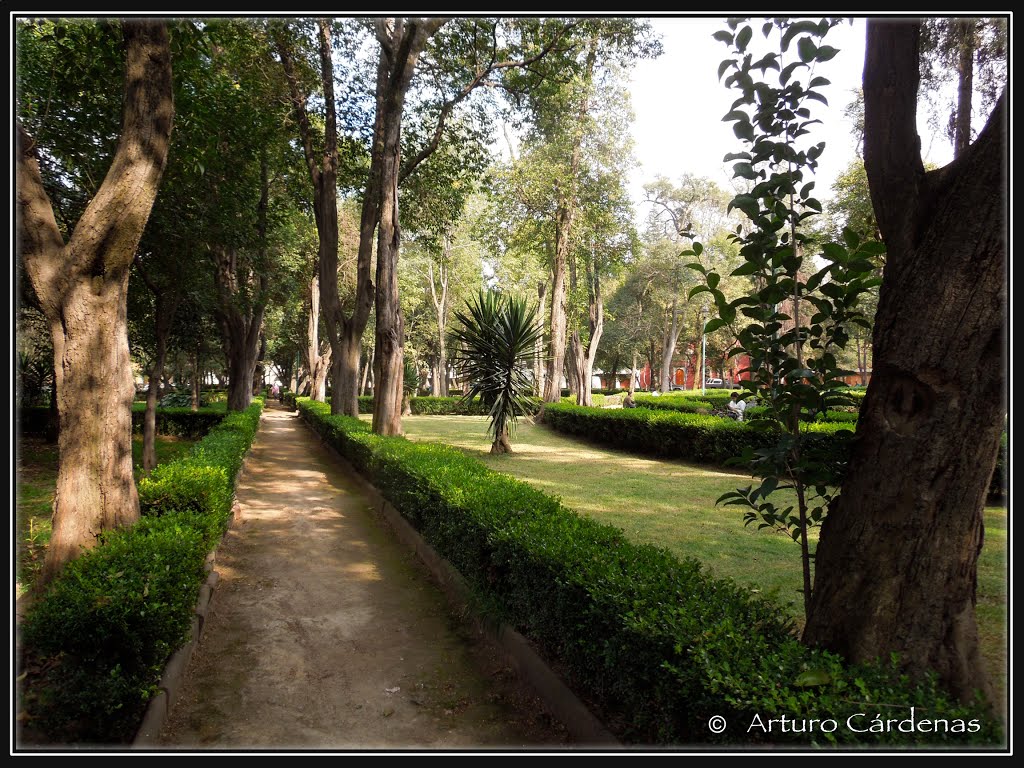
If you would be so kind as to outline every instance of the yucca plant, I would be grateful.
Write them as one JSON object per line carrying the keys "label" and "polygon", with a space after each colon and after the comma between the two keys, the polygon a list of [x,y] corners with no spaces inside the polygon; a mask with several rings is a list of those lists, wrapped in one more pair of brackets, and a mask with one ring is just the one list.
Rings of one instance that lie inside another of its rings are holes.
{"label": "yucca plant", "polygon": [[528,307],[525,300],[502,295],[493,291],[480,291],[477,296],[466,302],[465,308],[454,312],[458,324],[453,334],[458,344],[454,361],[470,384],[470,389],[462,398],[467,403],[478,396],[489,411],[490,422],[489,433],[493,438],[491,454],[512,452],[510,438],[514,431],[517,418],[530,412],[533,384],[529,374],[533,363],[534,349],[540,333],[536,321],[536,307]]}

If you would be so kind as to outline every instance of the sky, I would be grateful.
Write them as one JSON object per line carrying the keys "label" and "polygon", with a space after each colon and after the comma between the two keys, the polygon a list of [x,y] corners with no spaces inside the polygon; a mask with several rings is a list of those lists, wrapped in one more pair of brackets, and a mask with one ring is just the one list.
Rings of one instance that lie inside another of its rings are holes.
{"label": "sky", "polygon": [[[717,66],[728,55],[729,47],[711,37],[715,31],[728,29],[724,18],[686,17],[652,19],[652,27],[660,34],[664,51],[659,58],[637,62],[632,73],[631,93],[635,119],[633,127],[634,153],[639,162],[629,182],[639,222],[645,215],[643,185],[660,174],[677,183],[684,172],[709,178],[731,191],[731,164],[721,160],[727,153],[743,151],[742,142],[734,136],[730,124],[720,121],[739,94],[718,81]],[[827,106],[811,101],[812,115],[823,122],[813,127],[813,142],[827,142],[815,176],[815,193],[825,202],[832,184],[855,157],[855,137],[842,112],[861,83],[865,43],[865,20],[857,19],[831,29],[823,42],[840,50],[831,61],[816,66],[815,74],[827,77],[832,83],[819,89],[829,102]],[[942,137],[931,137],[922,114],[919,126],[925,160],[941,165],[951,160],[951,147]],[[764,41],[757,23],[751,47]]]}

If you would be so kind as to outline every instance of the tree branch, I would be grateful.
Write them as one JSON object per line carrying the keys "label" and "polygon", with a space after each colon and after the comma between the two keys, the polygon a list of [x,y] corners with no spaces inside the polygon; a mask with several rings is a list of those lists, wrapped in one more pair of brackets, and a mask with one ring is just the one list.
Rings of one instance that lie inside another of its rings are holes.
{"label": "tree branch", "polygon": [[303,145],[304,154],[314,185],[314,189],[318,187],[320,169],[315,156],[312,137],[313,133],[306,106],[306,97],[302,94],[298,81],[290,48],[285,40],[280,28],[275,25],[271,28],[274,44],[280,58],[289,87],[290,100],[298,122],[299,132]]}
{"label": "tree branch", "polygon": [[893,251],[904,252],[909,243],[896,243],[897,239],[906,240],[915,228],[916,214],[925,173],[920,154],[920,141],[916,128],[916,104],[919,81],[920,21],[868,19],[864,74],[864,117],[865,133],[864,162],[879,230]]}

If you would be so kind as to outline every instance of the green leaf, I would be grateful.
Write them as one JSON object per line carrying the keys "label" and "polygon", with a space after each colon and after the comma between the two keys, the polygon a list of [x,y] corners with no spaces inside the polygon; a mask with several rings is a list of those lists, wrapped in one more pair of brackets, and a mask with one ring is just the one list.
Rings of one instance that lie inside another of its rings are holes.
{"label": "green leaf", "polygon": [[748,116],[746,112],[739,110],[732,110],[721,118],[722,122],[727,122],[741,120],[748,121]]}
{"label": "green leaf", "polygon": [[756,274],[760,268],[760,265],[752,261],[748,261],[741,265],[731,272],[731,276],[741,276]]}
{"label": "green leaf", "polygon": [[705,325],[704,332],[709,334],[712,333],[716,330],[727,325],[727,321],[720,317],[709,320]]}
{"label": "green leaf", "polygon": [[718,71],[718,79],[721,80],[725,72],[731,67],[736,67],[736,61],[732,59],[728,59],[722,61],[719,66]]}
{"label": "green leaf", "polygon": [[698,285],[691,289],[688,295],[688,299],[691,299],[695,296],[701,293],[706,292],[710,292],[711,290],[708,286],[704,285]]}
{"label": "green leaf", "polygon": [[696,240],[693,244],[693,248],[695,255],[699,257],[703,252],[704,249],[701,243]]}
{"label": "green leaf", "polygon": [[707,282],[708,286],[712,289],[717,288],[720,281],[720,275],[715,272],[711,272],[707,274]]}
{"label": "green leaf", "polygon": [[825,62],[830,60],[838,54],[839,50],[831,46],[824,45],[818,48],[814,58],[818,62]]}
{"label": "green leaf", "polygon": [[[808,84],[808,88],[813,88],[825,85],[831,84],[831,81],[824,77],[819,76],[811,79],[811,80]],[[829,46],[823,46],[823,47],[818,50],[820,51]]]}
{"label": "green leaf", "polygon": [[842,236],[847,245],[851,249],[856,249],[860,241],[859,234],[854,230],[845,226],[842,232]]}
{"label": "green leaf", "polygon": [[781,42],[781,50],[786,51],[793,38],[798,34],[812,32],[817,32],[817,26],[815,22],[809,21],[798,21],[788,27],[783,35]]}
{"label": "green leaf", "polygon": [[813,100],[818,101],[828,106],[828,101],[826,97],[814,91],[809,91],[805,94],[807,98]]}
{"label": "green leaf", "polygon": [[736,36],[735,43],[737,48],[740,52],[744,52],[752,36],[752,30],[750,26],[744,26]]}
{"label": "green leaf", "polygon": [[689,263],[685,265],[685,268],[691,269],[699,272],[706,275],[707,271],[705,267],[699,263],[693,262],[695,263]]}
{"label": "green leaf", "polygon": [[805,671],[798,676],[793,684],[798,687],[812,687],[825,685],[831,682],[832,678],[828,671],[820,668]]}
{"label": "green leaf", "polygon": [[801,61],[806,63],[814,60],[817,47],[811,38],[807,37],[802,37],[797,42],[798,53]]}
{"label": "green leaf", "polygon": [[723,162],[729,162],[735,160],[744,160],[748,161],[751,160],[751,155],[745,151],[740,153],[729,153],[723,157]]}
{"label": "green leaf", "polygon": [[738,121],[733,127],[733,131],[737,138],[753,142],[754,138],[754,130],[752,125],[749,122],[745,121]]}
{"label": "green leaf", "polygon": [[762,33],[765,38],[767,38],[771,32],[773,28],[773,23],[769,21],[762,25]]}

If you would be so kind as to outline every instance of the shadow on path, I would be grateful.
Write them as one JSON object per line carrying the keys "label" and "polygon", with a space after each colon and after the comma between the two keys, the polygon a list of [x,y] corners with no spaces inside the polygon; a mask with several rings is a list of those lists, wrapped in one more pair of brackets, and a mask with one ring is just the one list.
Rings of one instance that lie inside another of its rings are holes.
{"label": "shadow on path", "polygon": [[274,403],[267,408],[236,493],[242,511],[218,550],[216,568],[220,575],[202,636],[159,742],[166,749],[478,749],[567,747],[568,736],[520,686],[511,670],[473,630],[453,617],[444,598],[412,556],[380,522],[356,484],[299,418]]}

